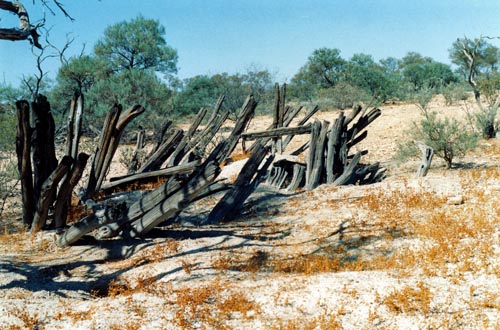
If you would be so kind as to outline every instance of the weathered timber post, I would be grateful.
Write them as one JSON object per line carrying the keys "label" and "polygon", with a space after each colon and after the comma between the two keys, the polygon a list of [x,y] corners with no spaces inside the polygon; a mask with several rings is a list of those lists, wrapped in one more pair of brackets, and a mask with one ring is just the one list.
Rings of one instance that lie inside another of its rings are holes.
{"label": "weathered timber post", "polygon": [[120,114],[122,110],[122,106],[115,104],[110,110],[107,115],[104,122],[103,127],[102,133],[99,140],[98,146],[95,153],[94,152],[93,160],[87,185],[85,194],[84,199],[90,198],[96,191],[97,183],[103,169],[104,159],[108,151],[112,133],[118,121]]}
{"label": "weathered timber post", "polygon": [[111,161],[118,147],[119,142],[125,128],[132,120],[145,111],[143,107],[139,105],[135,105],[122,113],[122,106],[115,104],[107,115],[103,128],[103,132],[100,139],[99,146],[95,154],[87,187],[85,194],[83,198],[86,199],[91,198],[95,193],[99,191],[111,163]]}
{"label": "weathered timber post", "polygon": [[342,165],[340,161],[340,154],[341,138],[344,126],[344,122],[345,118],[344,112],[340,112],[339,116],[336,119],[332,128],[329,133],[328,139],[327,150],[327,159],[326,163],[327,179],[327,183],[333,183],[336,178],[340,173],[342,169]]}
{"label": "weathered timber post", "polygon": [[154,140],[154,145],[146,157],[146,159],[147,159],[153,155],[158,149],[165,139],[165,136],[168,130],[171,126],[173,122],[170,120],[166,120],[162,125],[161,129],[156,133]]}
{"label": "weathered timber post", "polygon": [[75,93],[71,101],[70,105],[70,109],[69,113],[67,127],[68,125],[68,134],[66,144],[66,155],[70,156],[74,159],[77,159],[80,137],[81,135],[82,119],[84,104],[84,98],[82,94]]}
{"label": "weathered timber post", "polygon": [[252,193],[262,178],[263,175],[266,171],[271,162],[266,162],[266,163],[258,176],[252,182],[252,179],[258,171],[258,169],[267,153],[269,152],[269,148],[264,146],[261,141],[251,156],[244,165],[232,187],[222,198],[211,211],[204,223],[205,224],[213,224],[222,221],[227,220],[237,212],[251,193]]}
{"label": "weathered timber post", "polygon": [[52,173],[45,181],[42,186],[41,192],[37,202],[37,209],[34,217],[33,222],[31,229],[31,233],[34,234],[38,232],[46,223],[49,208],[52,204],[54,202],[57,190],[57,187],[61,179],[65,176],[73,162],[73,159],[69,156],[64,156],[60,163]]}
{"label": "weathered timber post", "polygon": [[[301,119],[297,125],[298,126],[300,126],[305,125],[310,118],[319,111],[319,106],[315,106],[312,110],[307,113],[304,118]],[[283,149],[285,149],[288,145],[294,136],[295,135],[290,135],[286,137],[283,142]],[[290,123],[293,118],[293,116],[290,120]]]}
{"label": "weathered timber post", "polygon": [[328,132],[329,122],[323,121],[320,125],[320,129],[318,137],[316,141],[311,139],[311,145],[315,143],[315,148],[310,148],[310,152],[313,158],[309,179],[305,187],[309,190],[316,188],[320,183],[325,170],[324,171],[325,163],[326,137]]}
{"label": "weathered timber post", "polygon": [[307,189],[312,189],[312,181],[311,183],[313,169],[315,166],[315,160],[317,143],[316,143],[319,137],[321,129],[321,123],[317,120],[315,120],[311,128],[310,139],[309,150],[309,154],[307,158],[306,183]]}
{"label": "weathered timber post", "polygon": [[140,165],[140,154],[143,149],[145,144],[144,141],[145,131],[142,127],[137,131],[136,143],[131,159],[130,163],[128,167],[127,172],[128,174],[132,174],[136,172]]}
{"label": "weathered timber post", "polygon": [[71,169],[62,182],[60,186],[54,207],[54,217],[55,227],[58,232],[62,231],[66,223],[68,208],[71,202],[71,195],[74,188],[77,184],[81,178],[89,157],[90,156],[84,153],[80,153],[77,157],[76,161],[73,165]]}
{"label": "weathered timber post", "polygon": [[416,141],[415,143],[420,150],[422,154],[422,161],[417,170],[416,175],[418,177],[424,177],[426,176],[431,165],[432,160],[434,153],[434,151],[432,147],[426,145],[422,142],[420,141]]}
{"label": "weathered timber post", "polygon": [[157,149],[142,165],[137,171],[137,173],[141,173],[146,172],[158,170],[164,162],[174,151],[182,139],[184,134],[181,129],[176,129],[173,133],[169,135],[168,139],[163,142]]}
{"label": "weathered timber post", "polygon": [[32,137],[33,155],[34,181],[34,194],[35,200],[38,200],[42,186],[47,178],[48,178],[57,166],[57,160],[55,152],[55,145],[54,141],[55,129],[55,124],[51,113],[50,104],[45,96],[38,94],[32,105],[34,128]]}
{"label": "weathered timber post", "polygon": [[[275,129],[279,127],[279,121],[280,101],[280,91],[279,84],[275,82],[274,91],[274,100],[273,115],[273,119],[272,128]],[[277,145],[278,137],[274,137],[272,141],[272,147],[271,151],[273,155],[274,155],[277,149]]]}
{"label": "weathered timber post", "polygon": [[26,225],[30,226],[32,223],[35,211],[35,204],[31,160],[31,138],[30,115],[30,110],[29,103],[25,100],[16,102],[17,116],[18,121],[16,139],[16,151],[18,162],[18,169],[21,180],[21,190],[23,209],[23,221]]}

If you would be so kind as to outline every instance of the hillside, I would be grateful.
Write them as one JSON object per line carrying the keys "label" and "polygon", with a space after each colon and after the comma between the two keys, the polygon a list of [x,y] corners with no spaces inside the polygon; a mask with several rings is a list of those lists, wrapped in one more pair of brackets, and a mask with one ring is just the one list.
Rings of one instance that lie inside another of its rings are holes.
{"label": "hillside", "polygon": [[[404,138],[404,131],[421,116],[414,104],[382,106],[382,116],[369,126],[368,137],[359,148],[367,148],[369,152],[362,162],[380,161],[389,171],[383,182],[367,186],[336,187],[323,185],[312,191],[284,194],[262,185],[249,201],[249,207],[235,222],[215,226],[189,227],[189,218],[200,216],[215,200],[211,198],[195,205],[181,215],[185,225],[154,230],[145,240],[120,240],[96,241],[90,238],[70,248],[58,249],[54,243],[54,233],[44,232],[34,238],[25,233],[12,233],[16,214],[11,212],[0,224],[5,229],[0,237],[0,326],[7,329],[286,329],[496,329],[500,327],[500,272],[497,218],[500,214],[500,140],[481,141],[478,148],[456,163],[452,169],[445,170],[443,161],[436,159],[426,178],[416,179],[414,175],[418,162],[417,158],[397,167],[392,158],[399,142]],[[445,106],[442,99],[436,97],[430,108],[445,116],[466,117],[460,106]],[[254,121],[249,130],[267,126],[271,118],[261,117]],[[332,112],[322,112],[316,117],[332,121],[337,115]]]}

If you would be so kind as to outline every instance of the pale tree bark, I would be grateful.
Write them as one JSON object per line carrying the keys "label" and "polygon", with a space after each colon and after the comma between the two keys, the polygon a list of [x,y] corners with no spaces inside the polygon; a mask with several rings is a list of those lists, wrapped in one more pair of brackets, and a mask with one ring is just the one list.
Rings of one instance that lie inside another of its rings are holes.
{"label": "pale tree bark", "polygon": [[30,23],[29,16],[27,12],[21,2],[15,1],[14,2],[8,1],[0,1],[0,10],[3,10],[11,12],[15,14],[19,17],[20,24],[20,28],[0,28],[0,39],[7,40],[15,41],[24,40],[28,40],[36,47],[40,49],[42,48],[38,40],[40,36],[37,31],[38,26],[32,26]]}
{"label": "pale tree bark", "polygon": [[[28,13],[23,5],[20,1],[6,1],[0,0],[0,10],[11,12],[19,17],[19,28],[0,28],[0,40],[7,40],[14,41],[27,40],[34,46],[42,50],[42,46],[39,42],[40,35],[36,29],[43,27],[44,23],[44,20],[40,23],[36,25],[31,25]],[[72,21],[74,20],[65,9],[60,0],[40,0],[41,6],[52,14],[56,14],[52,7],[53,3],[63,15]]]}

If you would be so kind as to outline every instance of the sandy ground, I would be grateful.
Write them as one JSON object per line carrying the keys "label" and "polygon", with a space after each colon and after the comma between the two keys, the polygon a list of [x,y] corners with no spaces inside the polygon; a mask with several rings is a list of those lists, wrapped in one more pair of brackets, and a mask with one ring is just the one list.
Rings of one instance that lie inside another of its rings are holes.
{"label": "sandy ground", "polygon": [[[44,232],[33,238],[24,233],[10,234],[7,228],[0,238],[0,329],[358,329],[500,329],[500,275],[498,229],[500,179],[499,160],[500,140],[482,141],[480,147],[458,161],[453,169],[445,170],[442,161],[436,159],[427,177],[417,180],[414,175],[418,159],[397,167],[392,158],[405,130],[421,117],[415,105],[392,105],[382,107],[382,116],[369,127],[368,138],[357,148],[370,150],[363,162],[380,161],[387,169],[388,177],[383,182],[367,186],[336,187],[325,185],[308,192],[284,193],[262,185],[250,199],[240,217],[229,224],[204,227],[175,226],[156,230],[143,240],[119,240],[97,241],[89,237],[71,248],[59,249],[54,244],[54,233]],[[202,217],[216,199],[212,197],[188,209],[182,216],[186,224],[191,217]],[[464,113],[460,106],[446,107],[439,97],[432,104],[432,109],[446,116],[463,117]],[[252,123],[250,130],[264,129],[271,120],[265,117]],[[333,122],[337,112],[322,112],[316,117]],[[230,177],[234,174],[228,165],[224,175]]]}

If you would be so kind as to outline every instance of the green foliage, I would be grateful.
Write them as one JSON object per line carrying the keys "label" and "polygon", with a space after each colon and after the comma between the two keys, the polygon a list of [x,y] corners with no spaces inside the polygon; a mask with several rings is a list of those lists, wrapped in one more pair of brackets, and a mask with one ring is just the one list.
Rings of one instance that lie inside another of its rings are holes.
{"label": "green foliage", "polygon": [[232,113],[236,113],[241,107],[248,95],[253,94],[259,104],[264,102],[271,90],[272,84],[271,74],[266,70],[249,70],[244,74],[238,74],[230,75],[226,73],[218,74],[211,76],[204,75],[196,76],[185,81],[182,89],[175,95],[171,101],[171,107],[174,114],[182,116],[196,114],[203,106],[211,109],[220,95],[224,95],[225,99],[223,106]]}
{"label": "green foliage", "polygon": [[105,58],[112,69],[116,72],[123,70],[140,69],[149,69],[169,75],[176,72],[177,54],[176,50],[168,46],[164,38],[165,28],[156,20],[146,19],[139,15],[138,17],[130,21],[124,21],[108,27],[104,33],[104,38],[98,41],[94,49],[95,54],[99,57]]}
{"label": "green foliage", "polygon": [[0,104],[0,153],[14,151],[15,149],[16,130],[17,124],[17,118],[14,106],[13,104]]}
{"label": "green foliage", "polygon": [[470,96],[470,91],[464,83],[452,83],[442,89],[442,93],[445,99],[446,104],[448,105],[452,105],[458,103],[459,101],[463,101],[467,100]]}
{"label": "green foliage", "polygon": [[108,112],[110,107],[115,103],[121,104],[125,107],[129,107],[140,103],[147,111],[132,123],[135,125],[141,125],[145,128],[155,128],[162,124],[168,113],[168,101],[171,97],[172,93],[164,83],[151,70],[131,69],[109,76],[108,78],[97,81],[88,91],[86,95],[86,107],[91,113],[87,112],[89,115],[94,116],[102,120]]}
{"label": "green foliage", "polygon": [[186,80],[185,86],[181,92],[177,93],[171,101],[171,106],[175,114],[182,116],[194,114],[202,107],[212,107],[220,93],[221,92],[215,81],[208,76],[204,75],[200,75]]}
{"label": "green foliage", "polygon": [[111,106],[115,103],[121,104],[126,108],[139,103],[146,108],[146,112],[131,125],[141,125],[145,128],[151,129],[162,124],[168,112],[168,103],[173,93],[165,82],[159,78],[157,74],[162,73],[170,80],[172,74],[176,73],[177,54],[175,50],[168,46],[164,38],[165,30],[157,21],[139,16],[133,20],[120,22],[107,28],[102,39],[98,41],[94,49],[95,55],[82,55],[70,59],[60,68],[57,78],[57,87],[52,91],[51,98],[56,114],[64,113],[69,105],[69,101],[75,91],[85,93],[85,114],[84,125],[89,122],[98,127]]}
{"label": "green foliage", "polygon": [[434,149],[435,155],[443,159],[446,163],[447,168],[451,167],[454,158],[464,156],[466,152],[476,147],[478,142],[478,135],[469,131],[465,125],[456,119],[444,118],[438,118],[437,113],[432,111],[423,111],[424,117],[419,124],[415,124],[413,128],[407,133],[411,141],[399,145],[399,149],[397,153],[396,158],[404,159],[411,155],[416,155],[417,150],[414,146],[414,141],[421,141]]}
{"label": "green foliage", "polygon": [[492,72],[491,74],[485,75],[480,76],[477,80],[478,88],[481,93],[481,95],[485,97],[487,104],[494,104],[499,95],[498,91],[500,90],[500,72]]}
{"label": "green foliage", "polygon": [[321,104],[323,107],[340,109],[344,109],[350,107],[359,102],[366,102],[370,101],[371,97],[367,92],[357,86],[353,86],[347,83],[338,83],[335,87],[320,90],[319,93]]}
{"label": "green foliage", "polygon": [[496,118],[498,110],[498,104],[493,104],[486,107],[481,108],[476,112],[472,113],[468,112],[469,119],[474,127],[481,135],[485,139],[494,138],[498,130],[498,126],[496,122]]}
{"label": "green foliage", "polygon": [[[498,129],[497,125],[495,121],[500,100],[498,93],[500,86],[500,72],[498,71],[500,62],[500,50],[496,47],[490,44],[482,37],[473,40],[465,37],[457,39],[450,50],[450,57],[454,64],[458,65],[460,70],[474,91],[475,99],[480,109],[478,113],[472,116],[474,125],[481,131],[484,138],[494,138]],[[486,107],[481,97],[482,94],[486,102]]]}
{"label": "green foliage", "polygon": [[[0,215],[2,214],[5,203],[5,200],[12,191],[16,183],[17,178],[19,177],[17,169],[17,161],[15,153],[15,144],[16,134],[17,118],[14,106],[11,99],[7,102],[4,101],[16,93],[10,95],[6,94],[1,94],[0,109]],[[12,91],[15,89],[10,89],[8,90]]]}
{"label": "green foliage", "polygon": [[416,63],[406,64],[402,69],[403,77],[410,82],[417,91],[423,88],[432,88],[439,89],[458,80],[451,70],[450,66],[439,62],[429,61],[431,62]]}
{"label": "green foliage", "polygon": [[15,108],[15,102],[18,100],[29,97],[26,90],[20,88],[16,88],[9,84],[0,83],[0,107],[6,110],[13,111]]}
{"label": "green foliage", "polygon": [[470,39],[465,37],[463,38],[459,38],[454,42],[449,50],[449,55],[452,63],[458,66],[460,72],[466,77],[467,77],[470,67],[470,61],[464,53],[464,48],[470,52],[475,57],[473,71],[474,76],[485,74],[497,71],[500,63],[500,50],[496,47],[492,45],[483,38]]}
{"label": "green foliage", "polygon": [[309,57],[307,62],[291,80],[292,83],[299,86],[305,85],[306,86],[312,85],[318,88],[326,88],[335,86],[342,78],[345,69],[346,61],[340,57],[340,50],[333,48],[321,48],[314,51]]}
{"label": "green foliage", "polygon": [[385,99],[393,93],[392,86],[389,82],[389,78],[385,73],[383,67],[375,63],[371,55],[361,54],[355,54],[351,59],[346,66],[345,79],[349,84],[367,92],[372,95]]}

